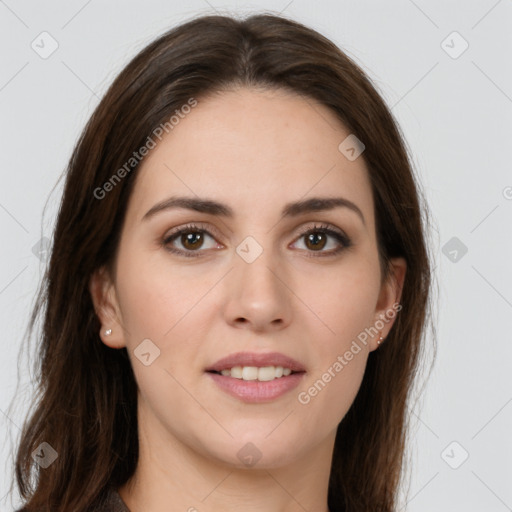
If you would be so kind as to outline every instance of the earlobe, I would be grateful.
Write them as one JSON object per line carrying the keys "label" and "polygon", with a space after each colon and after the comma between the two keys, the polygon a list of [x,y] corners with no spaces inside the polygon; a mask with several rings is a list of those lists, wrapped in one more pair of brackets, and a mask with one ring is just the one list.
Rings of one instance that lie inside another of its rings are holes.
{"label": "earlobe", "polygon": [[126,346],[124,337],[124,333],[114,285],[107,270],[103,267],[93,273],[89,282],[89,289],[96,314],[101,324],[99,335],[103,343],[112,348],[121,348]]}

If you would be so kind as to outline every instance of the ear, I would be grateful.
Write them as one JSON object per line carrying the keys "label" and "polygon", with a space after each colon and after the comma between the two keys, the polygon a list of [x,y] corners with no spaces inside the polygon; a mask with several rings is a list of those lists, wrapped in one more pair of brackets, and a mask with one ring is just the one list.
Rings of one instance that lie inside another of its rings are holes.
{"label": "ear", "polygon": [[[101,326],[99,335],[103,343],[112,348],[122,348],[126,346],[122,321],[114,284],[106,268],[102,267],[93,273],[89,282],[89,288],[96,313],[100,321]],[[109,334],[105,333],[108,331],[112,332]]]}
{"label": "ear", "polygon": [[400,302],[407,266],[405,259],[401,257],[391,259],[389,264],[390,272],[388,277],[382,284],[376,308],[373,326],[380,332],[372,339],[371,350],[375,350],[380,346],[377,343],[381,335],[385,340],[390,331],[401,308]]}

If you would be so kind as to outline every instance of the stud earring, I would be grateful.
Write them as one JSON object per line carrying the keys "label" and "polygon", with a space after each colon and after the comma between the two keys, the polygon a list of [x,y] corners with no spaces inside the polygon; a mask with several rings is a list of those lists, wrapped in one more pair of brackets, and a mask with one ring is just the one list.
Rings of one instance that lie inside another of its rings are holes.
{"label": "stud earring", "polygon": [[105,336],[110,336],[112,333],[112,329],[106,329],[104,332]]}
{"label": "stud earring", "polygon": [[380,345],[383,341],[384,339],[382,335],[382,331],[379,333],[381,334],[379,340],[377,340],[377,345]]}

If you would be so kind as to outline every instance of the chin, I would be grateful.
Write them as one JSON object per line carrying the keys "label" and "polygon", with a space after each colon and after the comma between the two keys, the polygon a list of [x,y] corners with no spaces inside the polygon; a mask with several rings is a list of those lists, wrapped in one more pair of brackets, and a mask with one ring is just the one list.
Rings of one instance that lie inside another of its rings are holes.
{"label": "chin", "polygon": [[223,443],[219,443],[214,446],[205,447],[209,453],[209,457],[218,461],[222,464],[231,468],[235,467],[238,469],[244,468],[249,469],[270,469],[284,466],[294,461],[298,455],[297,446],[299,442],[304,442],[304,439],[299,437],[295,438],[291,436],[287,435],[285,439],[280,436],[271,439],[267,436],[275,427],[275,423],[272,428],[268,430],[264,433],[260,432],[255,432],[251,434],[245,433],[239,437],[232,432],[233,438],[226,439]]}

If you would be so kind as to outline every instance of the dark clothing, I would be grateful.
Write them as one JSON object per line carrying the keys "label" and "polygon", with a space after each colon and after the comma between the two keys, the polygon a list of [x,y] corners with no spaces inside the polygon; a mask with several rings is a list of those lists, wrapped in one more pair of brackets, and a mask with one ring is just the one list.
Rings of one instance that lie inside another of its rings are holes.
{"label": "dark clothing", "polygon": [[122,500],[119,494],[116,490],[112,489],[103,505],[96,509],[95,512],[131,512],[126,505]]}

